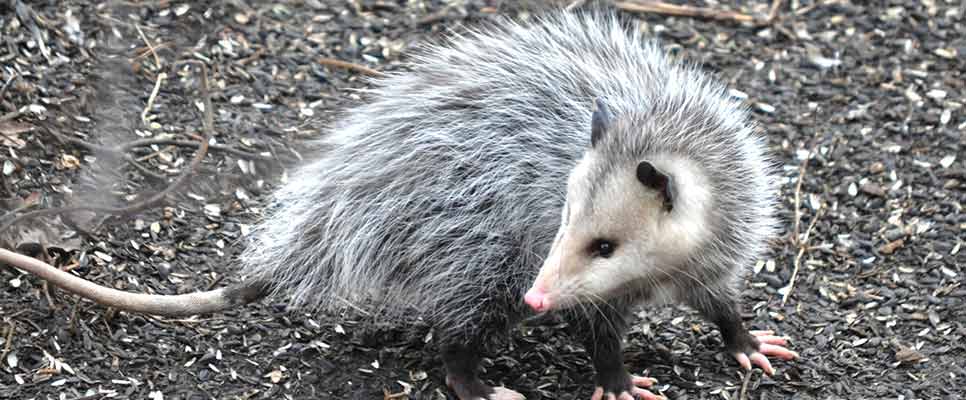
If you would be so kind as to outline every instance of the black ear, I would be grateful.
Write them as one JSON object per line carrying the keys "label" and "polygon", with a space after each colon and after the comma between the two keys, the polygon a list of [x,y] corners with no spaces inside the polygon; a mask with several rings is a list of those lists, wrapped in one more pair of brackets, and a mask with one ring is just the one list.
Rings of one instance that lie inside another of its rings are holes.
{"label": "black ear", "polygon": [[611,126],[613,117],[603,99],[599,97],[595,99],[595,109],[592,115],[591,146],[594,147],[600,142]]}
{"label": "black ear", "polygon": [[656,168],[649,161],[641,161],[638,165],[636,171],[637,178],[641,183],[650,188],[661,193],[665,200],[664,206],[667,211],[673,209],[674,194],[673,183],[671,177]]}

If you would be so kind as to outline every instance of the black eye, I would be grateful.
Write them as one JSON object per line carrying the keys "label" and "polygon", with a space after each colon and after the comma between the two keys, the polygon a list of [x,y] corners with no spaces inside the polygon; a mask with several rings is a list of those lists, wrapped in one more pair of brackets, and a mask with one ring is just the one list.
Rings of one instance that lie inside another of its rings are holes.
{"label": "black eye", "polygon": [[613,253],[616,247],[616,244],[608,240],[602,239],[597,239],[592,242],[589,250],[592,256],[596,257],[609,258]]}

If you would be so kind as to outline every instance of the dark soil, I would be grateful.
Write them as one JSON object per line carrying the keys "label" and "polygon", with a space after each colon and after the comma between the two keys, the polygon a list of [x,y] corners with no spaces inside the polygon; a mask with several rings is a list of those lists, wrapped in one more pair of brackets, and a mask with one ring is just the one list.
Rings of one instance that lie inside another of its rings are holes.
{"label": "dark soil", "polygon": [[[634,373],[649,372],[669,398],[959,399],[966,393],[966,248],[966,189],[966,9],[959,1],[798,1],[785,2],[775,26],[758,28],[731,22],[630,14],[667,46],[719,73],[752,106],[783,169],[784,236],[775,242],[773,255],[749,273],[743,297],[749,326],[790,335],[801,360],[777,363],[777,376],[743,375],[723,349],[719,333],[687,308],[664,307],[643,310],[627,340],[626,361]],[[316,59],[326,56],[384,71],[401,69],[412,44],[501,15],[526,16],[537,2],[429,1],[139,2],[4,2],[0,7],[0,203],[7,212],[73,205],[128,206],[162,189],[188,167],[196,146],[161,141],[149,146],[122,147],[132,141],[165,137],[196,142],[203,133],[199,68],[179,61],[199,60],[209,65],[217,147],[211,148],[196,176],[164,204],[132,215],[82,213],[33,219],[0,234],[2,246],[38,255],[91,281],[129,291],[171,294],[201,290],[233,282],[233,260],[267,193],[299,158],[299,147],[342,109],[358,102],[365,83],[359,71],[321,65]],[[176,320],[114,312],[45,286],[42,281],[11,268],[0,268],[0,398],[275,399],[379,398],[408,390],[410,399],[446,398],[440,362],[427,330],[361,325],[351,316],[285,314],[283,304],[260,303],[222,314]],[[583,350],[551,322],[519,328],[506,345],[489,350],[483,375],[489,382],[516,388],[532,399],[589,399],[594,375]],[[764,15],[769,4],[730,1],[708,6]],[[161,72],[167,74],[143,122],[141,117]]]}

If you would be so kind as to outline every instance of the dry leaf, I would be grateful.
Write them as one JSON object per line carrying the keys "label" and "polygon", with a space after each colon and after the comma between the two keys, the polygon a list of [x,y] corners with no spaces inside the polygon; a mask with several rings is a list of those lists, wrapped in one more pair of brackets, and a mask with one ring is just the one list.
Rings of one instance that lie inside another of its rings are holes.
{"label": "dry leaf", "polygon": [[893,253],[904,245],[904,239],[900,239],[893,241],[880,246],[879,252],[883,254],[889,255]]}
{"label": "dry leaf", "polygon": [[915,363],[920,361],[926,358],[923,354],[914,349],[902,346],[900,350],[896,352],[895,356],[897,360],[902,363]]}
{"label": "dry leaf", "polygon": [[67,154],[63,154],[61,157],[59,165],[58,164],[59,169],[69,169],[67,170],[75,169],[81,165],[79,159],[72,155]]}

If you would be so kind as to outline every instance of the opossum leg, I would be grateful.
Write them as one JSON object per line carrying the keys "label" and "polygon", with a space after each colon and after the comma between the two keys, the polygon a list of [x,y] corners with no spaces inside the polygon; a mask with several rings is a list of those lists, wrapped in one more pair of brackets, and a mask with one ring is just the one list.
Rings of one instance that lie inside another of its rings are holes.
{"label": "opossum leg", "polygon": [[492,387],[482,382],[477,375],[477,371],[480,361],[479,346],[471,344],[447,344],[442,346],[442,358],[447,372],[446,381],[447,386],[455,393],[460,400],[524,400],[524,396],[517,392],[503,387]]}
{"label": "opossum leg", "polygon": [[572,332],[583,341],[586,351],[590,354],[596,373],[596,388],[590,400],[617,399],[634,399],[659,400],[664,398],[644,389],[653,385],[656,381],[650,378],[634,376],[628,373],[623,362],[621,343],[627,327],[627,319],[629,315],[629,307],[623,304],[604,304],[594,309],[574,310],[564,313],[564,317],[570,322]]}
{"label": "opossum leg", "polygon": [[709,293],[705,291],[698,291],[690,293],[686,298],[687,303],[698,311],[707,319],[717,325],[722,335],[726,350],[733,355],[741,367],[747,370],[751,369],[753,365],[760,367],[766,374],[773,375],[775,371],[767,357],[771,356],[787,360],[798,358],[798,354],[785,348],[786,338],[776,336],[770,331],[748,331],[740,318],[740,309],[737,300],[737,294],[729,290],[722,290],[715,293]]}

